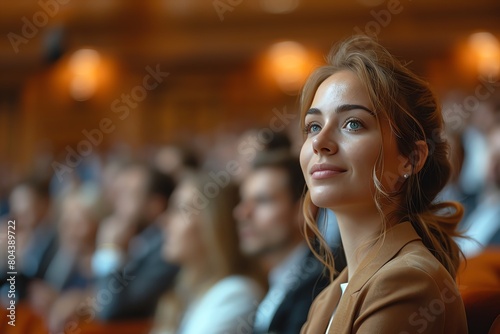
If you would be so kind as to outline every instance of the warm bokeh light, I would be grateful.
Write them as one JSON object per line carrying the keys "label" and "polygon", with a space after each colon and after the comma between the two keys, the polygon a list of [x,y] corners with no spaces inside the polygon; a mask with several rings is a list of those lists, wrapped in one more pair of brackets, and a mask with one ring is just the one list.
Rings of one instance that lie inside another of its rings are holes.
{"label": "warm bokeh light", "polygon": [[313,57],[304,46],[299,43],[292,41],[285,41],[274,44],[270,47],[267,53],[268,66],[270,74],[276,82],[282,91],[288,94],[294,94],[298,92],[314,65]]}
{"label": "warm bokeh light", "polygon": [[267,0],[260,0],[260,4],[262,9],[265,11],[269,13],[276,14],[284,14],[289,13],[295,10],[298,6],[300,1],[298,0],[275,0],[271,1]]}
{"label": "warm bokeh light", "polygon": [[78,101],[84,101],[90,99],[96,91],[98,84],[98,73],[101,62],[101,58],[98,52],[92,49],[80,49],[73,53],[68,64],[72,77],[70,84],[70,93],[73,98]]}
{"label": "warm bokeh light", "polygon": [[487,77],[490,76],[498,76],[500,72],[500,44],[497,38],[492,34],[488,32],[478,32],[470,35],[468,42],[469,47],[477,67],[479,74]]}

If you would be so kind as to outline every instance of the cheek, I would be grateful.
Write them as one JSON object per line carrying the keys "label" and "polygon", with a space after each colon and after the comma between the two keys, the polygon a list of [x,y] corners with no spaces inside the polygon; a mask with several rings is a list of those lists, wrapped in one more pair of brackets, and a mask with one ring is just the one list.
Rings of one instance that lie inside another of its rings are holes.
{"label": "cheek", "polygon": [[255,221],[257,225],[258,226],[259,226],[261,230],[264,230],[268,228],[274,224],[276,219],[276,214],[272,208],[272,207],[265,205],[267,206],[262,206],[256,209],[255,214]]}
{"label": "cheek", "polygon": [[377,159],[379,154],[379,147],[372,147],[366,146],[365,149],[360,150],[353,158],[353,164],[356,165],[359,173],[362,174],[363,178],[367,178],[372,179],[373,170],[376,164]]}
{"label": "cheek", "polygon": [[349,182],[353,182],[352,187],[357,188],[369,189],[369,185],[373,184],[372,176],[374,167],[380,151],[381,143],[375,138],[366,136],[368,137],[345,140],[339,143],[339,148],[338,159],[345,164],[346,168],[351,169],[349,177]]}
{"label": "cheek", "polygon": [[302,171],[307,182],[307,168],[311,159],[313,155],[312,145],[309,139],[304,142],[304,143],[301,149],[299,158]]}
{"label": "cheek", "polygon": [[284,207],[277,203],[262,209],[260,214],[256,220],[260,227],[262,233],[270,235],[281,234],[282,230],[286,229],[290,224],[290,216],[289,209]]}
{"label": "cheek", "polygon": [[384,147],[384,167],[383,171],[377,171],[380,179],[384,188],[385,189],[390,192],[397,190],[398,186],[398,182],[401,178],[405,172],[405,165],[406,159],[400,154],[396,148],[392,147]]}

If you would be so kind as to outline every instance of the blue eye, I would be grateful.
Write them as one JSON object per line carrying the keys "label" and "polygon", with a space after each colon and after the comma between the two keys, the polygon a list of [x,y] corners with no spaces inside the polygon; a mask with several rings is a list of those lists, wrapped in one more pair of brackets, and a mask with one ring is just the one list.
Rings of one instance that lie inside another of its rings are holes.
{"label": "blue eye", "polygon": [[310,134],[318,132],[322,129],[321,128],[318,124],[314,123],[309,123],[305,126],[304,131],[306,134]]}
{"label": "blue eye", "polygon": [[346,123],[345,127],[348,131],[352,131],[354,132],[359,130],[363,128],[363,126],[361,122],[357,120],[348,120]]}

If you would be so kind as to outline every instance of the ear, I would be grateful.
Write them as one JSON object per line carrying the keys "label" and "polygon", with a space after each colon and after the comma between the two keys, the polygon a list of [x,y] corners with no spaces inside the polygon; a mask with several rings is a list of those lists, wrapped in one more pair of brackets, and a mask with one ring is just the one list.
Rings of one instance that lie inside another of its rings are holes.
{"label": "ear", "polygon": [[423,167],[428,157],[429,151],[427,143],[422,140],[418,140],[420,141],[415,142],[415,149],[410,153],[404,166],[404,173],[407,175],[417,174]]}

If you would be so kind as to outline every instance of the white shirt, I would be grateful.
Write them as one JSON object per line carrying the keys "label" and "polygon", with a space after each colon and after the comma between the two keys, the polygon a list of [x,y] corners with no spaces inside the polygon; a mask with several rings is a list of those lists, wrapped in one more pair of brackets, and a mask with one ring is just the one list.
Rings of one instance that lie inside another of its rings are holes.
{"label": "white shirt", "polygon": [[[342,299],[342,295],[343,296],[346,289],[348,285],[348,283],[340,283],[341,292],[342,292],[341,297]],[[325,334],[328,334],[329,331],[335,314],[335,309],[330,319],[329,324],[326,330]]]}
{"label": "white shirt", "polygon": [[185,314],[179,327],[178,334],[231,334],[251,332],[255,312],[263,293],[259,285],[249,278],[234,275],[225,278],[219,281],[195,302],[190,305]]}
{"label": "white shirt", "polygon": [[307,256],[309,249],[305,243],[298,245],[286,259],[276,267],[272,269],[269,275],[269,290],[263,300],[258,307],[256,315],[254,327],[257,332],[267,332],[273,318],[278,308],[283,301],[287,293],[295,286],[299,283],[300,275],[302,268],[301,264]]}

